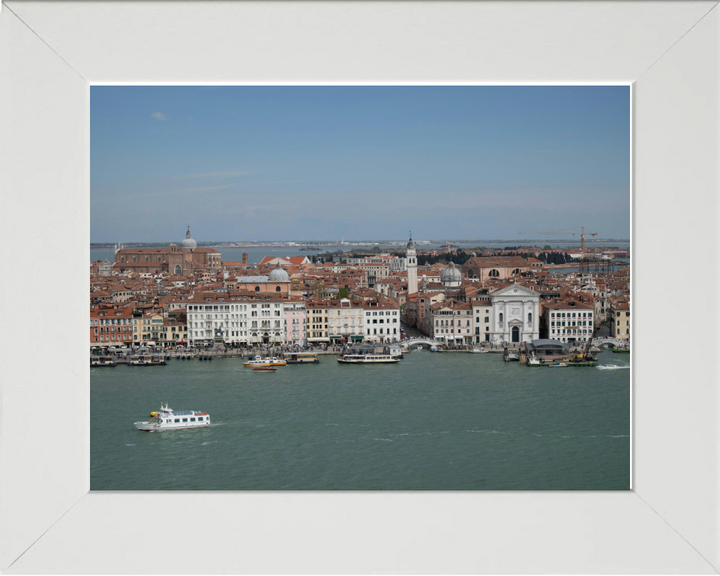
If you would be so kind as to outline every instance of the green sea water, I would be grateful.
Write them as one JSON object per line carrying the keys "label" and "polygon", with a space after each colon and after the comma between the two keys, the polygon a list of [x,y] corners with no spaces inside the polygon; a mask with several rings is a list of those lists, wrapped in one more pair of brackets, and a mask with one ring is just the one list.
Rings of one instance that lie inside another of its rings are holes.
{"label": "green sea water", "polygon": [[[593,368],[533,368],[502,361],[501,355],[413,351],[396,365],[339,365],[335,356],[320,356],[320,364],[279,367],[276,373],[258,373],[244,367],[239,359],[217,359],[212,362],[173,360],[166,366],[91,368],[91,490],[627,490],[630,486],[630,369],[600,370]],[[201,410],[210,414],[213,424],[210,428],[149,433],[137,431],[132,422],[146,419],[165,401],[175,410]],[[599,363],[628,364],[629,356],[602,352]]]}

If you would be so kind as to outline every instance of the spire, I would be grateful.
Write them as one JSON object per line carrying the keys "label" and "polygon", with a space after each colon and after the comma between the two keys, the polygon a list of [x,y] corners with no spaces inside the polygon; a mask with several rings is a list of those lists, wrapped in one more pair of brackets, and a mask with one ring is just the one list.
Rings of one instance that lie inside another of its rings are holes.
{"label": "spire", "polygon": [[187,225],[188,231],[187,229],[186,238],[190,238],[191,236],[190,229],[190,225]]}

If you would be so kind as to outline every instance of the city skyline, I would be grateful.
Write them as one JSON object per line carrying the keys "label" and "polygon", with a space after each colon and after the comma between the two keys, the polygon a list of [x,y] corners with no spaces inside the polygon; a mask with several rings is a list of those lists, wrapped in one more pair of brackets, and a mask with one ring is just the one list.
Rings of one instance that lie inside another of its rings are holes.
{"label": "city skyline", "polygon": [[418,230],[417,237],[471,240],[479,237],[523,240],[519,232],[543,233],[583,227],[601,238],[630,238],[630,90],[628,86],[464,87],[100,87],[91,88],[91,242],[168,242],[190,223],[194,238],[204,241],[311,241],[344,239],[349,242],[378,238],[395,241],[407,238],[408,230]]}

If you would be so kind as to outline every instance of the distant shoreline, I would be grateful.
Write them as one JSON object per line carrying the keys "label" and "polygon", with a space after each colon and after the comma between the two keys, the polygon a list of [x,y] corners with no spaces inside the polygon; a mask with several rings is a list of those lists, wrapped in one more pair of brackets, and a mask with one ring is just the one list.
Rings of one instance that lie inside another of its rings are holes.
{"label": "distant shoreline", "polygon": [[[289,243],[293,241],[270,241],[261,243],[221,242],[198,242],[198,247],[229,248],[254,248],[265,247],[288,248],[310,248],[314,249],[331,248],[349,248],[373,246],[393,248],[403,246],[407,243],[403,241],[391,240],[393,241],[355,241],[344,243],[317,241],[319,242]],[[431,244],[472,245],[476,247],[481,247],[485,244],[501,244],[531,246],[540,246],[548,244],[565,244],[569,245],[580,244],[576,241],[571,241],[555,239],[535,240],[501,240],[441,240],[417,241],[417,245]],[[122,244],[127,247],[166,247],[175,242],[126,242]],[[585,245],[592,245],[618,243],[630,243],[629,239],[604,239],[602,240],[586,240]],[[90,242],[91,249],[107,249],[114,248],[117,243],[94,243]]]}

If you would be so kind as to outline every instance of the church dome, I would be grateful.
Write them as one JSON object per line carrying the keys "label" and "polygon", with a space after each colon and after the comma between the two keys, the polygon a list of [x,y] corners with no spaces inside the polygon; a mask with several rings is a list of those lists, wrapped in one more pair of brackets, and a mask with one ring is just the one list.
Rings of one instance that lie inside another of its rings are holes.
{"label": "church dome", "polygon": [[290,280],[288,273],[280,267],[279,262],[275,269],[272,270],[269,275],[269,282],[289,282]]}
{"label": "church dome", "polygon": [[185,239],[181,241],[180,246],[181,249],[193,249],[197,248],[197,243],[191,236],[189,226],[187,231]]}
{"label": "church dome", "polygon": [[409,241],[407,244],[407,249],[415,249],[415,245],[411,237]]}
{"label": "church dome", "polygon": [[457,287],[461,285],[462,279],[462,274],[460,270],[455,267],[454,263],[450,262],[450,264],[441,274],[440,279],[443,286],[448,287]]}

